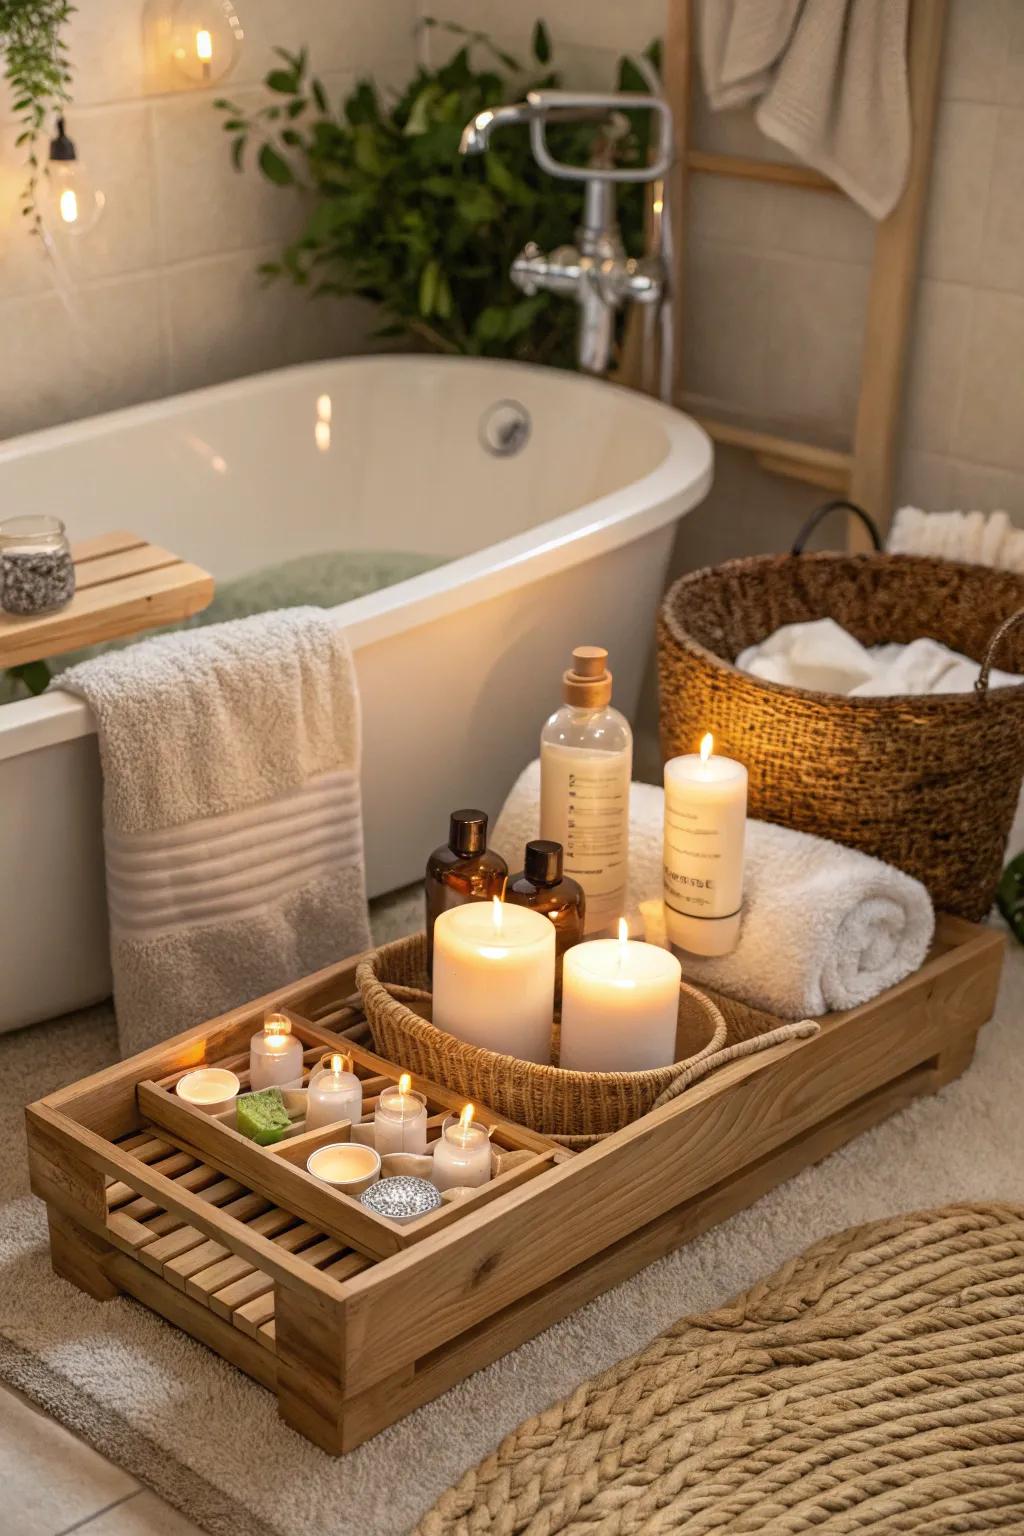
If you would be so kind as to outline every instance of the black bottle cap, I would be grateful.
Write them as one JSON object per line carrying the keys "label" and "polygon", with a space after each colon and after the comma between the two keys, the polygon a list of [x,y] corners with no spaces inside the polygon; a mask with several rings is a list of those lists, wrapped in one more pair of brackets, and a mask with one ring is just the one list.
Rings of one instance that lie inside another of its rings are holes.
{"label": "black bottle cap", "polygon": [[534,840],[525,845],[524,874],[532,883],[540,885],[555,885],[561,881],[563,869],[563,849],[561,843],[545,840]]}
{"label": "black bottle cap", "polygon": [[488,821],[486,813],[476,809],[461,809],[451,813],[448,844],[452,851],[463,856],[470,856],[483,853],[486,848]]}

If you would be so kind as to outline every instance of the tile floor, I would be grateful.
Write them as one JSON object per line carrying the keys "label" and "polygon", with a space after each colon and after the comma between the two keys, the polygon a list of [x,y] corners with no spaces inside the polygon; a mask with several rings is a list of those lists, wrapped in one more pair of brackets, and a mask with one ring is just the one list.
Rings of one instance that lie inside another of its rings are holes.
{"label": "tile floor", "polygon": [[198,1528],[134,1479],[6,1387],[0,1386],[0,1487],[3,1491],[4,1511],[0,1524],[6,1536],[65,1536],[72,1531],[90,1536],[199,1536]]}

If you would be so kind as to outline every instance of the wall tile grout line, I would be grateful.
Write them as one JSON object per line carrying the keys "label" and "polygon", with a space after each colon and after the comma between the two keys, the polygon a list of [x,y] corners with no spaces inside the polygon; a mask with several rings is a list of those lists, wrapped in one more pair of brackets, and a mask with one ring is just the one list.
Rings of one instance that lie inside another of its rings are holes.
{"label": "wall tile grout line", "polygon": [[139,1497],[144,1490],[140,1486],[119,1498],[55,1533],[54,1536],[70,1536],[74,1533],[85,1530],[96,1521],[113,1510],[118,1508]]}

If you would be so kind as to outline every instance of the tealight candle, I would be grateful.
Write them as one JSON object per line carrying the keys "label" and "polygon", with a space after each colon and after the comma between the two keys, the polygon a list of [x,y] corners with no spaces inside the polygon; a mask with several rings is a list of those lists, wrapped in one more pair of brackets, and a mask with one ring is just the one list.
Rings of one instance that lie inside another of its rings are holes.
{"label": "tealight candle", "polygon": [[227,1069],[206,1067],[189,1072],[178,1081],[175,1092],[178,1096],[195,1107],[209,1114],[213,1114],[228,1108],[240,1092],[240,1081],[235,1073]]}
{"label": "tealight candle", "polygon": [[670,951],[629,939],[627,921],[620,919],[618,939],[589,941],[570,948],[564,956],[560,1062],[562,1068],[591,1071],[638,1071],[668,1065],[674,1061],[681,975],[680,963]]}
{"label": "tealight candle", "polygon": [[351,1143],[332,1143],[319,1148],[309,1155],[306,1166],[310,1174],[351,1196],[358,1197],[380,1177],[381,1159],[373,1148]]}
{"label": "tealight candle", "polygon": [[670,943],[699,956],[724,955],[734,948],[740,933],[748,775],[745,766],[726,757],[713,755],[713,737],[709,732],[702,740],[699,753],[672,758],[665,766],[664,899],[667,934]]}
{"label": "tealight candle", "polygon": [[442,1191],[455,1187],[477,1187],[491,1181],[491,1163],[490,1128],[473,1122],[474,1106],[468,1103],[459,1116],[448,1116],[443,1124],[441,1137],[434,1147],[432,1180],[437,1189]]}
{"label": "tealight candle", "polygon": [[292,1027],[288,1018],[279,1013],[272,1013],[266,1017],[262,1030],[250,1039],[250,1079],[252,1091],[256,1091],[275,1086],[286,1088],[301,1088],[303,1073],[303,1045],[291,1032]]}
{"label": "tealight candle", "polygon": [[387,1088],[380,1094],[374,1115],[374,1139],[377,1152],[382,1156],[388,1153],[427,1153],[427,1112],[424,1094],[411,1091],[411,1079],[409,1073],[402,1073],[397,1087]]}
{"label": "tealight candle", "polygon": [[341,1120],[356,1124],[361,1121],[363,1095],[361,1082],[352,1070],[352,1058],[339,1053],[323,1056],[319,1067],[312,1074],[308,1085],[305,1130],[314,1130]]}
{"label": "tealight candle", "polygon": [[545,1064],[550,1061],[554,1001],[556,930],[548,917],[530,909],[503,903],[496,896],[491,903],[470,903],[441,912],[434,925],[433,1022],[439,1028],[471,1044],[525,1060]]}

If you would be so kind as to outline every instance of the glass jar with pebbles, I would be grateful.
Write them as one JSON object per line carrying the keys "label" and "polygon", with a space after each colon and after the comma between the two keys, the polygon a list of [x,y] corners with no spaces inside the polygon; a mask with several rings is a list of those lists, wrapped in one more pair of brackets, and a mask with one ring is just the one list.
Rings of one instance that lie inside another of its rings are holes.
{"label": "glass jar with pebbles", "polygon": [[70,601],[75,591],[75,569],[63,521],[49,515],[23,515],[0,520],[0,608],[11,615],[31,616],[49,613],[60,609]]}

